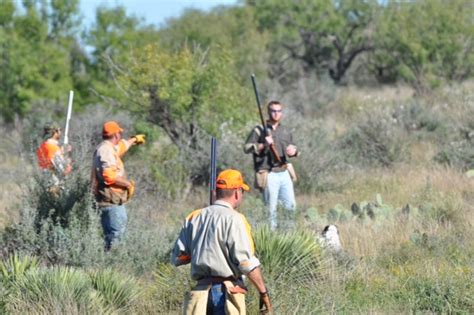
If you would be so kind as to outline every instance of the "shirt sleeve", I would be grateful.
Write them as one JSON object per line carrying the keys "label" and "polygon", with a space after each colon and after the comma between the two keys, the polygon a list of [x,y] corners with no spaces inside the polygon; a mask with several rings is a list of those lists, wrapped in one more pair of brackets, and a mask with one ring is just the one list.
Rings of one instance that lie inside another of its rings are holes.
{"label": "shirt sleeve", "polygon": [[123,139],[122,138],[118,144],[117,143],[118,155],[121,157],[129,150],[130,146],[129,142],[127,140]]}
{"label": "shirt sleeve", "polygon": [[234,263],[243,274],[247,274],[255,268],[260,266],[260,261],[255,256],[255,245],[251,233],[251,229],[246,219],[242,214],[238,213],[237,215],[232,217],[231,223],[229,227],[227,243],[230,255],[231,262]]}
{"label": "shirt sleeve", "polygon": [[100,169],[102,170],[101,174],[104,181],[104,184],[109,185],[111,185],[115,183],[117,175],[117,171],[118,173],[116,162],[117,164],[116,158],[113,151],[111,150],[103,150],[100,155]]}
{"label": "shirt sleeve", "polygon": [[259,143],[263,143],[261,140],[262,131],[260,126],[256,126],[249,135],[244,145],[244,152],[246,153],[250,153],[257,154],[259,153],[258,146]]}
{"label": "shirt sleeve", "polygon": [[[296,146],[293,141],[293,136],[291,132],[289,134],[289,144],[294,145],[296,148]],[[298,157],[300,154],[299,150],[297,148],[295,155],[291,156],[290,157],[290,158],[294,157]]]}
{"label": "shirt sleeve", "polygon": [[199,215],[202,209],[197,209],[188,215],[183,225],[177,240],[176,241],[172,253],[171,262],[176,266],[187,264],[191,262],[191,251],[190,247],[192,232],[192,226],[190,222],[194,217]]}
{"label": "shirt sleeve", "polygon": [[186,223],[188,222],[185,222],[185,226],[183,226],[178,237],[178,238],[175,243],[172,253],[171,262],[176,266],[178,266],[190,263],[191,259],[190,251],[186,235]]}

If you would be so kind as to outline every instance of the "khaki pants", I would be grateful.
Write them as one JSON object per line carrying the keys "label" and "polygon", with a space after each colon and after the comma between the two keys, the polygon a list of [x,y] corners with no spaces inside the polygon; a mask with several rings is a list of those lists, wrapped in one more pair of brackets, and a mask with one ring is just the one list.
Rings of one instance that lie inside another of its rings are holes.
{"label": "khaki pants", "polygon": [[[207,310],[208,297],[211,284],[206,284],[200,285],[198,284],[193,290],[185,294],[183,314],[186,315],[205,315]],[[226,298],[225,307],[227,315],[246,315],[245,298],[245,294],[241,293],[231,293],[236,291],[233,288],[236,286],[230,281],[224,281],[224,285],[226,286]]]}

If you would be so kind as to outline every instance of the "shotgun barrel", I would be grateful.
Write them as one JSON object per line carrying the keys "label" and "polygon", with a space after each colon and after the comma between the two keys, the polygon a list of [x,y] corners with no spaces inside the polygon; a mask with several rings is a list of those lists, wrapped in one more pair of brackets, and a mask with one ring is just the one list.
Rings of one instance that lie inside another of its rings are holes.
{"label": "shotgun barrel", "polygon": [[217,169],[217,165],[216,167],[217,160],[216,156],[217,146],[217,142],[216,138],[212,137],[211,140],[211,149],[210,156],[211,160],[210,167],[210,201],[209,200],[210,205],[214,204],[214,203],[216,199],[216,189]]}
{"label": "shotgun barrel", "polygon": [[[255,74],[252,74],[251,77],[253,87],[259,112],[264,134],[267,136],[269,135],[269,132],[266,124],[264,119],[258,92]],[[274,144],[271,144],[269,147],[272,155],[277,162],[280,163],[282,162],[280,157],[275,148]]]}

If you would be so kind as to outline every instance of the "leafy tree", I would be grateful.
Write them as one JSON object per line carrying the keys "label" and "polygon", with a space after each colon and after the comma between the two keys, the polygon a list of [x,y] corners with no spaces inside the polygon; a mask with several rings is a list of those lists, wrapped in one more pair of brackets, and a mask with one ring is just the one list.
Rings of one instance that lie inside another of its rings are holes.
{"label": "leafy tree", "polygon": [[411,2],[401,1],[389,1],[386,5],[383,16],[380,20],[376,38],[376,45],[380,48],[373,55],[373,64],[376,69],[385,69],[393,73],[397,73],[419,91],[425,91],[440,84],[441,80],[464,80],[472,75],[474,68],[474,44],[473,40],[474,28],[474,21],[472,17],[473,4],[470,0],[455,0],[447,2],[440,0],[416,0]]}
{"label": "leafy tree", "polygon": [[110,97],[118,93],[110,83],[113,79],[108,63],[110,59],[114,59],[117,63],[127,59],[131,49],[137,48],[149,43],[156,41],[156,32],[152,27],[143,25],[141,20],[137,17],[128,15],[125,8],[121,6],[110,8],[103,6],[99,6],[96,12],[96,21],[92,28],[83,34],[86,42],[92,49],[92,58],[90,70],[92,74],[93,81],[92,85],[98,94],[104,95]]}
{"label": "leafy tree", "polygon": [[254,7],[257,19],[262,30],[267,30],[273,35],[271,40],[272,44],[270,48],[273,53],[274,62],[278,65],[293,60],[301,61],[305,73],[315,71],[320,74],[326,71],[337,84],[341,81],[357,56],[373,49],[371,36],[375,13],[378,7],[377,1],[367,1],[347,0],[337,1],[315,0],[263,0],[259,1],[247,0],[247,5]]}
{"label": "leafy tree", "polygon": [[48,20],[51,26],[50,37],[54,39],[59,40],[63,38],[67,38],[71,39],[75,34],[80,23],[79,16],[78,17],[79,9],[79,0],[51,0],[51,8],[50,12],[48,16]]}
{"label": "leafy tree", "polygon": [[197,149],[197,144],[202,131],[216,135],[228,129],[236,129],[244,123],[252,105],[251,94],[238,85],[233,62],[228,52],[224,50],[198,50],[192,51],[186,47],[176,53],[168,53],[154,43],[146,46],[142,49],[133,50],[126,62],[112,65],[121,90],[126,94],[126,101],[123,106],[148,121],[161,127],[171,140],[180,150]]}
{"label": "leafy tree", "polygon": [[[9,14],[3,15],[4,26],[0,31],[0,64],[0,114],[8,121],[12,121],[16,115],[22,116],[28,112],[34,101],[47,99],[56,100],[71,86],[68,52],[53,44],[48,38],[48,24],[43,20],[39,10],[34,6],[27,6],[26,14],[6,18]],[[6,6],[11,13],[11,6]]]}
{"label": "leafy tree", "polygon": [[263,75],[267,70],[267,62],[268,54],[266,50],[266,46],[268,39],[267,34],[258,31],[252,8],[246,7],[219,7],[208,12],[192,9],[185,11],[183,15],[178,18],[169,20],[163,29],[160,30],[160,42],[162,47],[174,52],[186,46],[192,49],[225,49],[231,54],[232,58],[235,62],[236,70],[239,74],[242,80],[243,84],[249,84],[249,77],[251,73],[259,73]]}

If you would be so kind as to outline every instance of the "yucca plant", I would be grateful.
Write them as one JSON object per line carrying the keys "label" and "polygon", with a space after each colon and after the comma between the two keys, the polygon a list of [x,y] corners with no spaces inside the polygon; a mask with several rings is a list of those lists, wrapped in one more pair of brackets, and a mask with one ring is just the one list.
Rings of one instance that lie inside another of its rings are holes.
{"label": "yucca plant", "polygon": [[192,288],[195,282],[190,278],[190,266],[188,265],[177,268],[169,263],[161,263],[153,274],[155,282],[150,293],[152,295],[157,308],[164,312],[177,311],[181,309],[184,293]]}
{"label": "yucca plant", "polygon": [[[334,287],[338,285],[338,268],[336,262],[324,254],[319,244],[316,240],[316,236],[311,233],[301,230],[292,230],[284,233],[270,230],[268,226],[263,226],[255,231],[254,236],[256,247],[256,254],[261,263],[266,283],[274,304],[275,311],[284,314],[298,314],[321,313],[327,312],[328,304],[333,304],[333,299],[321,290],[322,286]],[[256,310],[258,298],[254,295],[249,295],[250,310]]]}
{"label": "yucca plant", "polygon": [[283,233],[271,230],[265,225],[257,230],[254,234],[257,255],[263,266],[266,276],[276,280],[281,277],[289,276],[296,281],[303,280],[308,276],[316,276],[322,265],[322,251],[319,244],[315,241],[315,236],[307,232],[295,230]]}
{"label": "yucca plant", "polygon": [[93,289],[90,278],[84,272],[67,267],[55,267],[57,268],[37,269],[31,269],[12,283],[10,291],[5,301],[7,311],[13,313],[36,313],[40,314],[55,313],[73,314],[86,313],[103,313],[102,302]]}
{"label": "yucca plant", "polygon": [[4,261],[0,261],[0,275],[3,282],[6,283],[13,281],[30,269],[36,269],[39,265],[37,257],[24,256],[20,256],[15,254],[9,256],[7,260]]}
{"label": "yucca plant", "polygon": [[108,309],[116,311],[125,311],[130,308],[140,295],[141,293],[138,283],[131,277],[123,275],[112,269],[105,269],[103,270],[91,271],[89,274],[93,287],[101,298]]}

